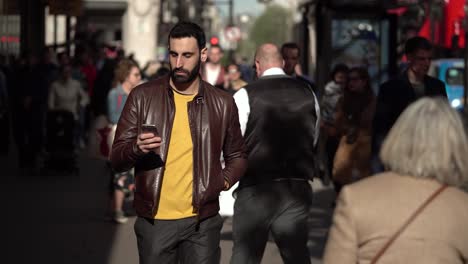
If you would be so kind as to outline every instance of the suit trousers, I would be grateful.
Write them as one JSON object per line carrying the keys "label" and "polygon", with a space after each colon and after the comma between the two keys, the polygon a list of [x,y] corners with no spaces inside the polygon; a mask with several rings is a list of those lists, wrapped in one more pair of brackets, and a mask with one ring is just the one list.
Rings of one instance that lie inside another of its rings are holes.
{"label": "suit trousers", "polygon": [[312,200],[312,190],[308,181],[304,180],[284,180],[244,187],[238,191],[234,207],[233,226],[233,254],[231,260],[231,264],[253,264],[260,263],[269,237],[270,232],[280,252],[283,262],[287,264],[305,264],[310,263],[310,258],[307,246],[308,236],[308,225],[307,221]]}
{"label": "suit trousers", "polygon": [[220,242],[220,233],[223,223],[222,217],[218,214],[198,223],[196,217],[192,217],[174,220],[160,220],[138,217],[135,223],[134,228],[137,239],[137,243],[139,254],[139,264],[156,264],[160,263],[171,264],[185,263],[190,264],[218,264],[220,261],[221,252],[219,244]]}

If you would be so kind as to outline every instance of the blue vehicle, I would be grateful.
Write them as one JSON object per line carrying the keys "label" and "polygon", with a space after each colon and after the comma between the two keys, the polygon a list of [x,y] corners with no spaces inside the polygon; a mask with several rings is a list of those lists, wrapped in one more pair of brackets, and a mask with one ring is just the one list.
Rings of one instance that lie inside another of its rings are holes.
{"label": "blue vehicle", "polygon": [[448,99],[452,107],[458,110],[462,110],[464,105],[464,62],[462,58],[455,58],[451,59],[441,59],[433,60],[428,74],[434,77],[439,79],[445,83]]}

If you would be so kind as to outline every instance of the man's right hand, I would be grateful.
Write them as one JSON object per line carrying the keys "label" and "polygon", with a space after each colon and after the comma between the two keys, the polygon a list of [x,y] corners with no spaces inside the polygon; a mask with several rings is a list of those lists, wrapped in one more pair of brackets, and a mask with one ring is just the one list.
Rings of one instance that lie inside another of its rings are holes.
{"label": "man's right hand", "polygon": [[155,151],[157,148],[161,146],[162,141],[161,137],[156,136],[152,133],[142,133],[138,136],[137,141],[137,145],[140,150],[144,153],[147,153],[151,151]]}

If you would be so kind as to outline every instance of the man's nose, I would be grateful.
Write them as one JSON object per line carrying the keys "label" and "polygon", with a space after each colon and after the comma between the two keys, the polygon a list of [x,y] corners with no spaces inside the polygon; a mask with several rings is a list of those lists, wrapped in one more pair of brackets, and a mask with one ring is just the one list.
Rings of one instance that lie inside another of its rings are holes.
{"label": "man's nose", "polygon": [[182,56],[178,56],[176,63],[176,66],[177,68],[181,68],[183,65],[183,58]]}

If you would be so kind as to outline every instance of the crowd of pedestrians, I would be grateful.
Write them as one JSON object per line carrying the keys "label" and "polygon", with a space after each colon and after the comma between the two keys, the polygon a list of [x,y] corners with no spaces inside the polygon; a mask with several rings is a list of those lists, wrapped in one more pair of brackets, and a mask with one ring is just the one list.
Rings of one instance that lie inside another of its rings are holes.
{"label": "crowd of pedestrians", "polygon": [[[55,130],[61,127],[53,122],[61,122],[60,118],[65,118],[73,117],[72,126],[65,128],[72,130],[71,134],[72,146],[69,151],[74,152],[87,148],[90,142],[95,143],[95,133],[93,124],[104,116],[109,116],[105,123],[116,124],[119,114],[108,112],[108,105],[107,98],[110,91],[119,89],[118,83],[122,81],[116,75],[116,68],[119,62],[126,57],[124,50],[117,50],[113,47],[104,46],[95,51],[86,46],[78,46],[74,56],[70,58],[67,52],[55,53],[53,49],[47,47],[39,53],[24,53],[17,57],[13,56],[0,56],[0,120],[2,135],[1,149],[0,153],[5,156],[12,153],[12,145],[16,145],[19,166],[23,175],[40,175],[49,151],[48,145],[52,143]],[[168,68],[162,64],[158,64],[160,67],[150,75],[144,75],[143,80],[149,80],[156,77],[158,73]],[[71,113],[71,115],[64,114],[57,117],[59,112]],[[103,155],[106,150],[99,150]],[[139,84],[140,80],[132,85]],[[137,65],[138,75],[140,70]]]}
{"label": "crowd of pedestrians", "polygon": [[[0,62],[0,132],[11,124],[19,155],[19,165],[28,174],[34,175],[48,139],[47,119],[51,111],[68,111],[73,118],[73,145],[78,149],[88,147],[89,152],[104,159],[110,165],[109,216],[113,222],[124,224],[128,219],[122,205],[125,197],[132,196],[137,216],[135,227],[140,263],[220,263],[220,231],[224,221],[219,214],[219,194],[233,189],[233,251],[231,263],[260,263],[270,233],[278,248],[284,263],[311,263],[307,245],[309,232],[308,217],[313,196],[310,181],[319,178],[326,184],[333,184],[337,199],[332,205],[335,212],[324,256],[324,263],[442,263],[468,263],[468,235],[454,230],[463,230],[462,223],[468,219],[466,187],[468,180],[465,158],[468,154],[467,134],[460,115],[448,105],[444,83],[428,75],[432,52],[432,44],[423,37],[413,37],[406,42],[407,69],[375,90],[366,66],[337,63],[331,70],[329,82],[321,88],[302,72],[300,65],[301,49],[296,43],[288,42],[279,47],[272,43],[264,43],[257,48],[250,64],[243,61],[229,61],[224,68],[222,61],[224,53],[220,46],[207,47],[204,31],[192,22],[180,22],[172,28],[168,37],[168,62],[149,62],[142,68],[122,50],[109,53],[107,47],[94,52],[81,48],[72,59],[65,53],[55,54],[48,48],[38,57],[31,54],[7,61],[2,56]],[[1,144],[0,154],[8,154],[8,144]]]}
{"label": "crowd of pedestrians", "polygon": [[[204,32],[196,24],[183,22],[173,28],[168,39],[170,74],[139,87],[132,93],[119,122],[111,160],[116,170],[124,171],[134,167],[137,172],[135,204],[138,216],[135,227],[141,264],[159,261],[171,263],[219,263],[220,230],[222,223],[218,213],[220,192],[234,187],[233,234],[233,249],[231,263],[260,263],[270,233],[277,245],[284,263],[311,263],[307,246],[309,226],[307,221],[312,198],[310,180],[314,178],[331,179],[337,194],[336,210],[324,257],[324,263],[386,262],[390,263],[435,262],[466,263],[468,254],[466,235],[451,237],[449,231],[460,227],[468,212],[462,205],[468,196],[463,190],[468,180],[463,158],[467,153],[467,135],[459,114],[449,106],[443,83],[428,76],[432,47],[426,39],[417,37],[408,40],[406,46],[408,67],[399,78],[383,83],[376,95],[366,66],[337,64],[332,71],[330,82],[321,91],[308,77],[303,75],[299,66],[300,48],[294,43],[286,43],[280,48],[268,42],[258,47],[253,58],[254,80],[243,80],[241,66],[233,62],[225,68],[221,67],[222,49],[217,46],[206,48]],[[154,125],[156,129],[150,133],[141,129],[144,124]],[[454,220],[444,222],[440,215],[449,215]],[[450,137],[444,137],[444,129],[449,129]]]}

